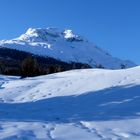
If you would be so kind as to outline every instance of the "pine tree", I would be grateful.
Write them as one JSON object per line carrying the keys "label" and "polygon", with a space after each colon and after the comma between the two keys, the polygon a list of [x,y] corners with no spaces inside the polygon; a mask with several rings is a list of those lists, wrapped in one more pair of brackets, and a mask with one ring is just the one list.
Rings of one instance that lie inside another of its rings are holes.
{"label": "pine tree", "polygon": [[55,73],[55,66],[50,66],[49,69],[49,74]]}
{"label": "pine tree", "polygon": [[100,64],[99,64],[95,66],[97,67],[95,68],[104,69],[104,67]]}
{"label": "pine tree", "polygon": [[127,67],[123,64],[121,64],[121,69],[125,69]]}
{"label": "pine tree", "polygon": [[38,63],[36,59],[31,56],[29,56],[23,60],[21,67],[21,76],[22,78],[27,77],[31,77],[39,75],[40,72]]}

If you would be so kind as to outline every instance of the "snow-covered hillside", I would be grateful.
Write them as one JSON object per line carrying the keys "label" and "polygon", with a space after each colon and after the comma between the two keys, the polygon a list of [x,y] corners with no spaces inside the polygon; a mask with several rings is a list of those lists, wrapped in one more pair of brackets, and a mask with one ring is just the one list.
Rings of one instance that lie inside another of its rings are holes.
{"label": "snow-covered hillside", "polygon": [[32,53],[38,55],[43,56],[47,56],[52,57],[59,60],[67,62],[77,62],[81,63],[88,64],[93,67],[103,67],[111,69],[119,69],[125,67],[127,68],[130,67],[136,66],[133,62],[120,60],[120,59],[112,57],[110,54],[103,50],[79,35],[74,34],[73,31],[69,30],[62,30],[54,28],[49,28],[43,29],[37,28],[38,29],[29,28],[26,33],[15,39],[9,40],[4,40],[0,41],[0,46],[3,47],[20,50]]}
{"label": "snow-covered hillside", "polygon": [[32,78],[20,79],[18,77],[0,76],[0,139],[5,140],[21,140],[25,139],[36,140],[140,140],[140,67],[136,67],[131,69],[121,70],[109,70],[95,69],[75,70],[49,75]]}

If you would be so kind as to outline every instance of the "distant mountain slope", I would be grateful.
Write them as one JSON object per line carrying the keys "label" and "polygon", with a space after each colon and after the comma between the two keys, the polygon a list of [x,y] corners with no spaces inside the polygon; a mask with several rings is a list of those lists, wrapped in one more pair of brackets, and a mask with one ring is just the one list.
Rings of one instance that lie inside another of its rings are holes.
{"label": "distant mountain slope", "polygon": [[0,135],[2,140],[21,140],[25,139],[44,140],[140,140],[140,67],[136,67],[131,69],[121,70],[110,70],[94,69],[74,70],[50,75],[31,78],[19,79],[18,77],[0,76]]}
{"label": "distant mountain slope", "polygon": [[133,62],[120,60],[120,59],[112,57],[111,55],[99,48],[97,46],[90,42],[86,39],[85,38],[75,34],[70,30],[61,30],[54,28],[48,28],[44,29],[38,28],[37,29],[29,28],[26,33],[15,39],[9,40],[4,40],[0,41],[0,46],[7,48],[20,50],[22,51],[29,52],[33,54],[42,56],[43,57],[51,57],[55,59],[63,61],[68,63],[73,62],[87,64],[95,68],[96,67],[102,67],[110,69],[114,69],[127,68],[131,67],[136,66]]}

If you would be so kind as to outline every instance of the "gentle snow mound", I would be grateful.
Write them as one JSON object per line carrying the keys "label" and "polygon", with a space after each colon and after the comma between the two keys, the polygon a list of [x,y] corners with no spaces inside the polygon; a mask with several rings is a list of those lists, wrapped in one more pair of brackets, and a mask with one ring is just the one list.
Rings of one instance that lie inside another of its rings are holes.
{"label": "gentle snow mound", "polygon": [[62,96],[70,96],[74,95],[75,96],[83,94],[90,92],[94,92],[114,87],[128,86],[127,87],[140,84],[140,67],[136,67],[134,68],[123,70],[113,70],[95,69],[91,69],[75,70],[59,73],[43,76],[41,76],[33,78],[20,79],[11,77],[11,79],[9,78],[4,78],[9,80],[4,80],[2,77],[0,80],[1,85],[0,94],[1,92],[0,97],[5,102],[28,102],[55,97]]}
{"label": "gentle snow mound", "polygon": [[136,67],[131,69],[121,70],[107,70],[95,69],[75,70],[54,74],[31,78],[19,79],[19,77],[4,76],[0,75],[0,140],[21,140],[25,139],[36,140],[139,140],[140,138],[140,67]]}

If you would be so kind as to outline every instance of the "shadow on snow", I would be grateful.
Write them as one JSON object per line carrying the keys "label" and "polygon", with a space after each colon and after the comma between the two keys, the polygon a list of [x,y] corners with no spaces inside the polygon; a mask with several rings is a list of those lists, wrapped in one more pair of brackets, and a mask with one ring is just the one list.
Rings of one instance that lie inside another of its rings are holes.
{"label": "shadow on snow", "polygon": [[65,96],[57,97],[41,100],[35,102],[19,103],[14,104],[6,103],[0,103],[0,120],[7,120],[12,121],[16,120],[21,121],[43,121],[60,122],[87,121],[91,121],[95,120],[98,121],[113,120],[120,119],[135,118],[139,116],[140,114],[140,85],[136,86],[130,85],[126,87],[113,87],[109,89],[105,89],[100,91],[94,92],[85,93],[81,95],[77,96]]}

